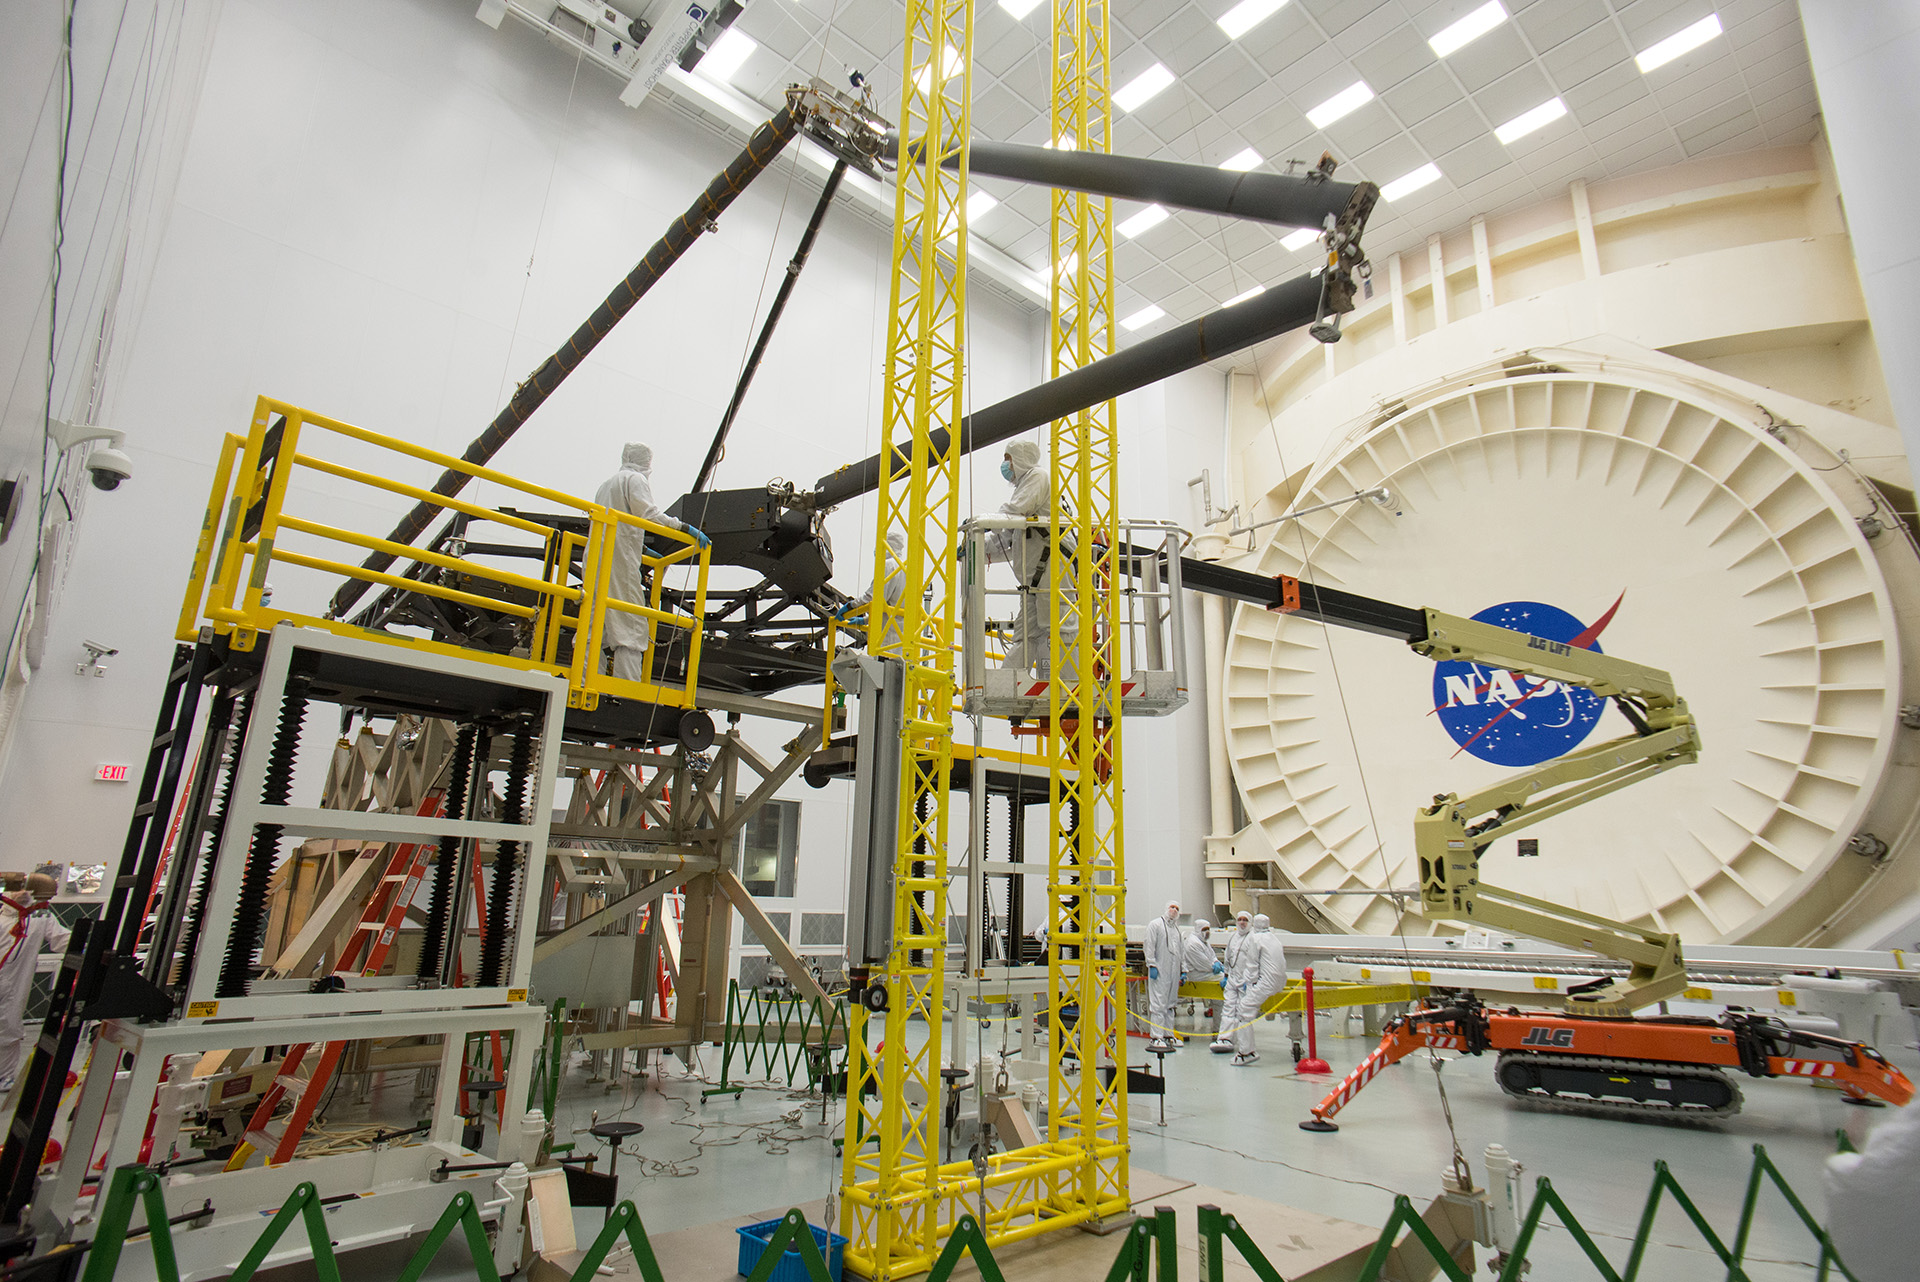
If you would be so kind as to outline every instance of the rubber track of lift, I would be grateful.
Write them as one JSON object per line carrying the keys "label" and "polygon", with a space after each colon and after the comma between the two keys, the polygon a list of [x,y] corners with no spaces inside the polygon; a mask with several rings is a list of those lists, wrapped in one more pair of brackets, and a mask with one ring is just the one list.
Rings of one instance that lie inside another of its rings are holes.
{"label": "rubber track of lift", "polygon": [[[440,975],[461,847],[460,838],[443,835],[438,842],[431,892],[416,973],[422,979],[437,980]],[[470,791],[476,744],[482,732],[471,723],[459,726],[449,765],[449,778],[443,801],[443,815],[447,820],[458,821],[464,819]]]}
{"label": "rubber track of lift", "polygon": [[[1660,1119],[1687,1122],[1711,1122],[1739,1113],[1744,1100],[1739,1085],[1716,1067],[1595,1057],[1532,1054],[1524,1052],[1504,1052],[1496,1059],[1495,1078],[1507,1095],[1545,1110],[1591,1116],[1608,1116],[1639,1120]],[[1678,1107],[1662,1104],[1513,1090],[1507,1087],[1502,1069],[1513,1063],[1529,1063],[1547,1067],[1591,1069],[1614,1074],[1648,1077],[1686,1077],[1723,1082],[1731,1095],[1730,1102],[1720,1108]]]}
{"label": "rubber track of lift", "polygon": [[188,915],[178,958],[166,981],[171,984],[184,984],[197,951],[205,917],[213,864],[224,834],[233,781],[241,750],[241,735],[247,723],[252,700],[251,693],[242,693],[231,704],[222,761],[216,764],[215,793],[202,837],[204,854],[194,865],[195,884],[189,898]]}

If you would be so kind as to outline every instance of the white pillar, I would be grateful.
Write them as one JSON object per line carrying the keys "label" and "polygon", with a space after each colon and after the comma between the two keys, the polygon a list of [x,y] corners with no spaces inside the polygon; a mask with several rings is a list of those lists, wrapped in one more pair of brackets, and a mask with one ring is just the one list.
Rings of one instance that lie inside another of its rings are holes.
{"label": "white pillar", "polygon": [[1912,162],[1913,140],[1920,128],[1920,8],[1910,0],[1802,0],[1801,18],[1860,277],[1895,416],[1910,459],[1920,466],[1920,330],[1920,255],[1914,248],[1913,219],[1920,206],[1920,174]]}

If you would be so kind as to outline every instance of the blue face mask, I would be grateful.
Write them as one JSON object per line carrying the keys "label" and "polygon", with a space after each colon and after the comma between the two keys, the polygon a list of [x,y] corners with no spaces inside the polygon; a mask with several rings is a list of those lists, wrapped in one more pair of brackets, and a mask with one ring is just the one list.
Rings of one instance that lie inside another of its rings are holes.
{"label": "blue face mask", "polygon": [[1010,460],[1003,459],[1000,469],[1000,473],[1005,480],[1009,482],[1013,482],[1013,469]]}

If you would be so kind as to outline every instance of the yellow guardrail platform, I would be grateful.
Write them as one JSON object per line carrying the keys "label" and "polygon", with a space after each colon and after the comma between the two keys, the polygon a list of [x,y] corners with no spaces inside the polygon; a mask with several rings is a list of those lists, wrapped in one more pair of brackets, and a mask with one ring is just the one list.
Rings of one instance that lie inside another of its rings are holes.
{"label": "yellow guardrail platform", "polygon": [[[421,446],[261,396],[247,434],[225,436],[186,591],[176,636],[191,643],[207,625],[238,650],[252,650],[260,635],[282,622],[520,669],[544,670],[567,680],[570,706],[591,710],[606,696],[690,709],[695,704],[710,556],[687,534]],[[283,606],[266,591],[273,566],[293,566],[419,594],[523,620],[519,644],[507,653],[357,625]],[[322,520],[330,510],[395,512],[394,499],[427,502],[536,537],[543,551],[540,576],[516,573],[481,560],[399,543]],[[640,616],[652,624],[645,671],[652,672],[660,645],[684,646],[685,683],[621,679],[601,670],[602,640],[608,610]],[[555,527],[502,508],[432,492],[431,485],[447,468],[586,521],[585,533]],[[616,535],[624,525],[644,529],[668,550],[642,554],[650,594],[645,602],[617,599],[609,591]],[[662,606],[668,570],[678,564],[693,575],[691,615]],[[368,570],[357,562],[368,551],[446,572],[437,579]],[[443,580],[457,577],[471,587],[497,586],[499,596],[464,590]]]}

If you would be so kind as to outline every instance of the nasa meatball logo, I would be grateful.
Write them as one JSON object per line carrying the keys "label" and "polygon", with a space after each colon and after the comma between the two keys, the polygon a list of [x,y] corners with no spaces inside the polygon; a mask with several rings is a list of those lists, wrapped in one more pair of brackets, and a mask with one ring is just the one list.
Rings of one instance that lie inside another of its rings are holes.
{"label": "nasa meatball logo", "polygon": [[[1434,666],[1433,712],[1460,750],[1499,766],[1528,767],[1568,753],[1587,740],[1606,707],[1591,691],[1498,668],[1447,660]],[[1547,640],[1601,652],[1598,639],[1621,604],[1618,599],[1592,625],[1555,606],[1534,601],[1512,601],[1492,606],[1472,616],[1475,620],[1507,628]]]}

